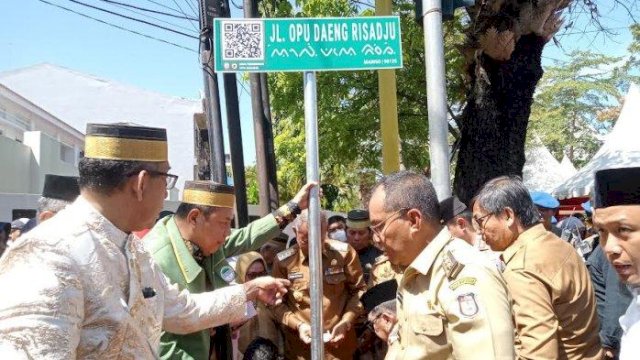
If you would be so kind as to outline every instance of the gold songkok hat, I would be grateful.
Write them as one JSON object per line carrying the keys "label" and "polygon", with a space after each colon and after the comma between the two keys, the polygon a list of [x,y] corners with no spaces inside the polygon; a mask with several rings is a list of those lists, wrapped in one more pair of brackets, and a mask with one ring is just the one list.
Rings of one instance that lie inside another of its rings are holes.
{"label": "gold songkok hat", "polygon": [[347,220],[346,222],[347,228],[357,229],[361,229],[368,228],[370,225],[369,213],[367,210],[355,209],[357,210],[352,210],[348,212],[347,216]]}
{"label": "gold songkok hat", "polygon": [[182,202],[196,205],[217,207],[234,208],[235,202],[234,187],[228,185],[206,181],[186,181],[184,189]]}
{"label": "gold songkok hat", "polygon": [[139,126],[124,123],[104,124],[96,124],[88,123],[85,139],[85,149],[84,156],[87,158],[111,160],[152,162],[163,162],[168,160],[167,138],[165,129]]}

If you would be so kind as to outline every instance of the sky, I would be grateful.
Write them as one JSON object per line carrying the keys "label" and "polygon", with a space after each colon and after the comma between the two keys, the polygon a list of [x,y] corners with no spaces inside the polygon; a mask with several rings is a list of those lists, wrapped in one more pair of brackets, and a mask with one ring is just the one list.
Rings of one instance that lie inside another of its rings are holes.
{"label": "sky", "polygon": [[[114,10],[120,13],[171,27],[192,36],[196,36],[197,23],[181,19],[168,20],[172,25],[165,24],[140,14],[109,4],[109,0],[45,0],[51,3],[63,6],[122,27],[169,41],[188,49],[180,48],[124,31],[49,5],[40,0],[1,0],[0,5],[0,71],[7,71],[46,62],[111,80],[170,95],[193,99],[200,98],[203,86],[203,76],[197,53],[198,40],[124,19],[79,5],[76,1]],[[628,27],[632,21],[622,7],[614,7],[612,0],[599,0],[601,20],[604,27],[614,29],[617,35],[607,36],[599,35],[593,26],[587,28],[588,16],[582,13],[560,39],[562,49],[550,42],[544,50],[543,64],[550,64],[554,60],[566,60],[572,50],[590,50],[616,56],[624,56],[631,39]],[[255,163],[255,149],[248,86],[239,86],[239,90],[245,164]],[[180,14],[171,10],[180,8],[189,16],[195,16],[189,5],[194,6],[198,0],[117,0],[121,2],[146,8]],[[241,10],[233,9],[232,16],[241,16]],[[225,143],[228,149],[228,139]]]}

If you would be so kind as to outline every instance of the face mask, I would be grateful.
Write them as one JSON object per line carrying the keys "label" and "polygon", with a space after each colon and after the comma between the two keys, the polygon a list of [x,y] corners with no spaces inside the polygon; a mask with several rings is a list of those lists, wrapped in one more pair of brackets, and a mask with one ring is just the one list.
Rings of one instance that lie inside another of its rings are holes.
{"label": "face mask", "polygon": [[340,241],[345,242],[347,241],[346,233],[345,230],[339,229],[329,234],[329,238]]}

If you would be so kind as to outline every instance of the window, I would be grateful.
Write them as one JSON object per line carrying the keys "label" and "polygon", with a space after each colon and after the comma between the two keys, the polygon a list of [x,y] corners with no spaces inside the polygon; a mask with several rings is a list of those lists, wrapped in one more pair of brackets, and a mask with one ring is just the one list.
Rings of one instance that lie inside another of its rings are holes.
{"label": "window", "polygon": [[73,148],[64,144],[60,143],[60,157],[61,161],[72,164],[74,164],[75,161],[74,150]]}

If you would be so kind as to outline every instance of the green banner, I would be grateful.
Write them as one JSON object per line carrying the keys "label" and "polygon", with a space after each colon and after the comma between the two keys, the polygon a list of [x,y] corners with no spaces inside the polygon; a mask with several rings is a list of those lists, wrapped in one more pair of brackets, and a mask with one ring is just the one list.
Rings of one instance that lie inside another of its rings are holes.
{"label": "green banner", "polygon": [[336,18],[292,18],[270,19],[223,19],[219,18],[214,20],[214,55],[216,72],[263,72],[364,70],[401,68],[403,64],[399,18],[395,16],[376,17]]}

